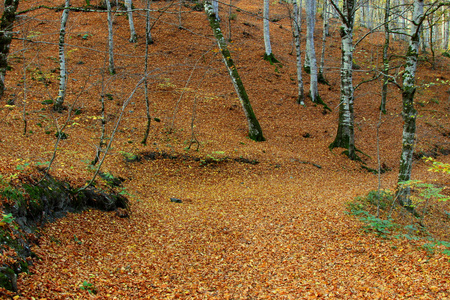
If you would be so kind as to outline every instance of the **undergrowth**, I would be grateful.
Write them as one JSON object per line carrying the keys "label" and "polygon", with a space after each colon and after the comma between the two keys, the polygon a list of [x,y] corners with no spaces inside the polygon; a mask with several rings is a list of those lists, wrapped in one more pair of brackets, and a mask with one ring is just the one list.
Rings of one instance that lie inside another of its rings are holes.
{"label": "undergrowth", "polygon": [[[416,214],[409,213],[406,208],[397,205],[397,200],[395,196],[395,192],[390,190],[376,190],[370,191],[367,195],[358,197],[347,203],[347,213],[356,216],[360,221],[364,223],[363,230],[366,232],[371,232],[384,239],[401,238],[413,241],[417,241],[422,249],[426,250],[429,255],[439,252],[449,256],[450,263],[450,242],[446,228],[447,228],[449,219],[448,214],[448,196],[441,194],[445,188],[428,183],[424,183],[420,181],[407,181],[399,184],[403,188],[408,187],[411,191],[411,206]],[[433,164],[428,171],[435,172],[449,173],[450,166],[427,158],[424,160]],[[438,232],[443,232],[442,236]]]}

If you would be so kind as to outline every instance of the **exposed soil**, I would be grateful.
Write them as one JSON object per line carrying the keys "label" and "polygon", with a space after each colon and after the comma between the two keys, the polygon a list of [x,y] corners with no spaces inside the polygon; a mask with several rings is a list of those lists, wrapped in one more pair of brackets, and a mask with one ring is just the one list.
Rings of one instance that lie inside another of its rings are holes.
{"label": "exposed soil", "polygon": [[[137,11],[134,20],[138,34],[138,43],[130,44],[128,22],[124,14],[117,14],[114,20],[117,75],[107,74],[107,26],[105,12],[70,12],[67,32],[69,80],[65,112],[57,113],[42,101],[56,98],[58,87],[58,33],[61,11],[37,10],[21,16],[16,29],[22,36],[54,44],[14,40],[10,57],[11,70],[6,75],[7,92],[0,111],[0,170],[4,177],[20,172],[16,166],[31,163],[24,172],[33,173],[32,166],[51,160],[55,145],[55,134],[66,121],[66,139],[60,141],[50,174],[75,186],[83,186],[94,174],[88,165],[95,157],[101,134],[101,92],[108,94],[105,101],[106,136],[110,137],[122,109],[124,113],[111,149],[102,167],[102,171],[124,179],[123,185],[132,203],[130,218],[121,218],[114,212],[87,211],[69,215],[43,227],[40,244],[33,249],[40,259],[18,279],[19,299],[108,299],[307,299],[311,298],[374,299],[449,299],[450,281],[449,257],[438,252],[431,255],[419,246],[423,243],[400,239],[383,239],[363,231],[360,221],[345,213],[347,202],[378,187],[378,177],[340,153],[345,149],[327,149],[335,136],[338,118],[340,47],[337,20],[333,20],[325,54],[325,76],[331,86],[320,85],[320,95],[331,109],[330,113],[306,100],[306,107],[296,105],[295,58],[286,6],[277,3],[271,4],[271,15],[280,20],[271,24],[273,53],[283,66],[272,65],[263,60],[262,1],[233,0],[235,18],[231,20],[232,54],[266,138],[266,142],[255,142],[247,138],[247,127],[243,112],[218,51],[204,12],[181,6],[183,29],[179,29],[178,3],[155,1],[151,7],[173,13],[152,12],[152,17],[159,18],[151,31],[155,42],[149,48],[149,92],[152,121],[147,146],[141,144],[146,122],[144,92],[141,87],[127,105],[123,106],[143,74],[145,46],[145,16]],[[429,165],[420,159],[421,154],[436,156],[438,161],[449,163],[450,104],[448,80],[450,59],[437,55],[435,70],[431,67],[429,55],[421,54],[416,102],[419,113],[413,178],[446,186],[450,184],[449,175],[428,172]],[[376,128],[378,123],[381,82],[376,81],[361,86],[356,92],[355,107],[356,142],[365,166],[377,170]],[[388,171],[381,175],[382,188],[394,189],[397,178],[402,134],[401,93],[392,85],[379,133],[381,161]],[[361,68],[355,72],[355,83],[371,77],[368,71],[380,62],[384,34],[378,33],[367,37],[355,50],[355,61]],[[442,212],[450,210],[445,202],[431,204],[434,214],[427,217],[425,223],[431,235],[442,240],[449,240],[449,224]],[[22,1],[19,11],[38,4],[57,5],[64,1]],[[407,44],[393,40],[390,52],[403,55]],[[321,20],[318,16],[316,50],[320,55]],[[223,9],[223,33],[228,36],[227,9]],[[355,28],[355,41],[368,31],[364,28]],[[304,73],[305,91],[309,89],[309,77]],[[23,111],[28,124],[24,136]],[[72,6],[83,6],[87,2],[78,0]],[[136,8],[144,7],[143,3],[136,1]],[[70,106],[73,113],[67,122]],[[133,154],[142,159],[130,160]],[[15,107],[5,106],[7,100]]]}

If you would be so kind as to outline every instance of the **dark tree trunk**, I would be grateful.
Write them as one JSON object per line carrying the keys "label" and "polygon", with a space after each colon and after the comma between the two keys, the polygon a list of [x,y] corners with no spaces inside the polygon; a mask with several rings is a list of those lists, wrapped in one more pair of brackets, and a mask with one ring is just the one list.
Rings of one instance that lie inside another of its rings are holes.
{"label": "dark tree trunk", "polygon": [[4,11],[0,23],[0,99],[3,95],[5,90],[5,75],[8,67],[7,63],[7,59],[12,38],[12,32],[13,24],[15,20],[16,16],[16,11],[20,0],[4,0]]}
{"label": "dark tree trunk", "polygon": [[250,103],[249,99],[236,67],[232,59],[225,40],[221,31],[219,21],[216,17],[213,7],[210,1],[205,1],[204,5],[206,13],[209,19],[210,24],[222,55],[223,59],[241,103],[248,123],[249,131],[248,135],[252,140],[259,141],[264,141],[262,130]]}
{"label": "dark tree trunk", "polygon": [[423,13],[423,9],[424,5],[423,0],[415,0],[412,24],[412,35],[409,43],[409,47],[406,56],[406,63],[403,78],[402,96],[403,106],[402,114],[404,123],[403,127],[402,150],[400,161],[400,167],[398,179],[398,195],[399,204],[411,211],[414,211],[411,200],[409,196],[411,189],[400,184],[411,179],[411,174],[414,148],[416,133],[416,122],[417,112],[414,107],[414,96],[416,89],[415,80],[419,49],[420,35],[420,29]]}

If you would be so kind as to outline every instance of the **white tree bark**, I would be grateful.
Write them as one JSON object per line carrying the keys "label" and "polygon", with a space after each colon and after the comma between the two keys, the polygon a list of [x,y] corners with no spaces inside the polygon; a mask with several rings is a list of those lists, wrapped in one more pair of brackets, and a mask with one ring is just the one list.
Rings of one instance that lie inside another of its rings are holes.
{"label": "white tree bark", "polygon": [[265,50],[265,57],[270,58],[272,55],[273,57],[272,52],[270,38],[270,32],[269,11],[269,0],[264,0],[263,19],[263,31]]}
{"label": "white tree bark", "polygon": [[443,26],[443,31],[442,35],[443,35],[441,48],[447,51],[449,47],[449,37],[450,25],[449,27],[450,20],[448,12],[446,12],[444,13]]}
{"label": "white tree bark", "polygon": [[213,10],[215,14],[217,20],[220,21],[219,10],[219,4],[218,0],[212,0]]}
{"label": "white tree bark", "polygon": [[130,40],[128,40],[132,43],[135,43],[137,40],[137,35],[135,29],[133,18],[132,5],[132,0],[125,0],[125,5],[127,9],[127,14],[129,23],[130,31]]}
{"label": "white tree bark", "polygon": [[322,46],[320,63],[319,68],[319,82],[328,84],[324,77],[324,72],[325,54],[326,42],[326,38],[328,35],[328,26],[329,28],[328,19],[328,0],[324,0],[323,7],[323,21],[322,42]]}
{"label": "white tree bark", "polygon": [[306,47],[306,56],[309,63],[308,66],[305,61],[305,67],[310,75],[310,94],[311,100],[315,103],[319,103],[321,102],[318,90],[318,72],[314,41],[315,18],[316,16],[316,0],[306,0],[306,14],[307,24]]}
{"label": "white tree bark", "polygon": [[339,147],[348,149],[348,155],[351,160],[357,159],[355,148],[354,125],[354,112],[353,108],[354,96],[354,91],[352,79],[353,53],[353,31],[355,12],[355,0],[344,0],[342,10],[340,13],[342,24],[340,30],[342,50],[341,69],[340,73],[341,80],[340,85],[341,91],[339,109],[339,121],[337,133],[335,140],[329,147],[331,148]]}
{"label": "white tree bark", "polygon": [[115,74],[114,55],[114,51],[113,53],[114,48],[113,33],[113,29],[112,12],[111,7],[110,0],[105,0],[107,7],[107,13],[108,33],[108,45],[109,61],[109,65],[108,69],[110,74]]}
{"label": "white tree bark", "polygon": [[[415,81],[418,57],[420,37],[420,28],[423,14],[424,6],[423,0],[414,0],[414,7],[413,16],[411,24],[411,36],[408,49],[406,55],[406,63],[403,75],[402,97],[403,103],[403,107],[402,116],[404,121],[402,139],[402,151],[400,161],[400,167],[398,179],[398,183],[407,181],[411,179],[411,174],[414,148],[416,133],[416,122],[417,112],[414,107],[414,96],[416,89]],[[413,210],[409,197],[409,188],[399,188],[398,194],[400,204]]]}
{"label": "white tree bark", "polygon": [[54,110],[61,111],[65,98],[66,92],[67,72],[66,68],[65,51],[65,44],[66,26],[69,14],[70,0],[65,0],[65,7],[62,14],[61,18],[61,22],[59,38],[59,51],[60,73],[60,80],[58,94],[57,98],[54,105]]}
{"label": "white tree bark", "polygon": [[150,16],[151,0],[147,0],[146,15],[146,44],[153,44],[153,41],[151,33],[151,26],[152,28]]}
{"label": "white tree bark", "polygon": [[293,19],[292,23],[294,40],[296,52],[297,72],[298,95],[297,99],[297,103],[301,105],[305,105],[304,100],[304,88],[302,76],[302,72],[301,49],[300,39],[301,17],[301,12],[297,4],[297,0],[293,0]]}

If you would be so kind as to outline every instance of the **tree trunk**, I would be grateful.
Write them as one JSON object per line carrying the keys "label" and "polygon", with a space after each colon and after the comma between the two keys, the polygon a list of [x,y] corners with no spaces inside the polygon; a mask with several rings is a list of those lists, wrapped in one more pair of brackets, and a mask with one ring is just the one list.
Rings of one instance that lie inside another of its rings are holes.
{"label": "tree trunk", "polygon": [[309,64],[307,67],[305,64],[305,68],[309,68],[310,80],[310,95],[312,102],[317,103],[321,103],[321,101],[318,90],[318,72],[314,41],[315,18],[316,16],[316,0],[306,0],[306,13],[307,25],[306,48],[306,52],[309,59]]}
{"label": "tree trunk", "polygon": [[58,94],[57,98],[53,107],[55,111],[61,112],[63,108],[63,104],[65,99],[66,89],[67,75],[65,55],[65,44],[66,26],[69,14],[70,0],[65,0],[65,7],[62,14],[61,19],[61,23],[59,39],[59,51],[60,73],[60,80]]}
{"label": "tree trunk", "polygon": [[270,31],[269,10],[269,0],[264,0],[263,19],[263,31],[265,50],[264,59],[268,61],[272,64],[273,63],[278,62],[275,58],[272,52],[270,38]]}
{"label": "tree trunk", "polygon": [[297,104],[305,105],[304,100],[304,88],[302,76],[302,72],[301,49],[300,39],[301,17],[301,11],[300,11],[296,0],[293,0],[293,19],[292,23],[294,40],[296,53],[297,71],[298,95],[297,100]]}
{"label": "tree trunk", "polygon": [[19,4],[19,0],[4,0],[4,10],[3,14],[1,18],[0,27],[0,98],[4,95],[5,87],[5,77],[8,65],[7,63],[7,59],[12,38],[12,29],[16,16],[16,11]]}
{"label": "tree trunk", "polygon": [[207,0],[204,4],[205,11],[208,17],[210,25],[212,29],[223,58],[223,60],[228,71],[231,79],[244,111],[248,124],[249,130],[248,134],[251,139],[257,141],[264,141],[262,130],[251,106],[249,99],[239,75],[236,67],[232,59],[225,40],[221,31],[219,22],[216,18],[211,1]]}
{"label": "tree trunk", "polygon": [[219,10],[219,4],[218,0],[212,0],[213,9],[216,16],[216,18],[219,22],[220,21]]}
{"label": "tree trunk", "polygon": [[128,40],[132,43],[135,43],[137,40],[137,36],[134,25],[132,9],[132,0],[125,0],[125,5],[127,9],[127,15],[129,23],[130,31],[130,40]]}
{"label": "tree trunk", "polygon": [[386,104],[388,85],[389,79],[388,75],[389,69],[389,63],[388,52],[390,41],[389,25],[390,13],[390,0],[386,0],[385,7],[384,30],[385,28],[385,42],[383,48],[383,74],[382,94],[380,108],[381,111],[384,115],[386,112]]}
{"label": "tree trunk", "polygon": [[144,97],[146,108],[146,119],[147,119],[144,136],[141,142],[144,145],[146,145],[150,129],[151,122],[150,107],[150,103],[148,93],[148,76],[147,78],[148,66],[149,46],[152,42],[150,31],[150,0],[147,0],[146,15],[146,43],[144,63],[144,77],[145,75],[144,84]]}
{"label": "tree trunk", "polygon": [[450,28],[449,24],[450,20],[448,12],[445,12],[444,14],[443,27],[443,33],[442,46],[441,46],[444,51],[447,51],[449,46],[449,34]]}
{"label": "tree trunk", "polygon": [[108,33],[108,41],[109,65],[108,69],[110,74],[115,74],[114,55],[113,51],[114,47],[113,38],[113,29],[112,12],[111,7],[110,0],[105,0],[107,7],[107,13]]}
{"label": "tree trunk", "polygon": [[[406,54],[406,61],[405,70],[403,76],[402,98],[403,104],[403,108],[402,115],[404,123],[403,127],[402,150],[400,161],[400,167],[398,179],[398,183],[399,183],[411,180],[411,174],[416,131],[416,122],[417,112],[414,107],[414,95],[416,90],[415,81],[415,76],[417,65],[420,38],[420,29],[423,13],[424,5],[423,0],[415,0],[413,14],[411,36],[408,50]],[[397,194],[400,204],[410,210],[415,210],[411,205],[412,203],[409,197],[410,192],[409,188],[399,185]]]}
{"label": "tree trunk", "polygon": [[353,45],[354,5],[355,7],[355,0],[344,0],[342,17],[342,24],[340,32],[342,44],[341,72],[340,76],[341,80],[340,84],[341,92],[339,108],[339,121],[337,133],[335,140],[329,147],[331,149],[337,147],[345,148],[348,149],[348,157],[353,160],[357,159],[355,148],[354,129],[354,113],[353,109],[354,91],[352,80]]}
{"label": "tree trunk", "polygon": [[324,68],[326,41],[326,37],[329,35],[328,30],[329,25],[328,22],[328,0],[324,0],[323,7],[323,21],[322,42],[322,46],[320,63],[319,67],[318,82],[324,84],[328,84],[328,83],[324,76]]}

